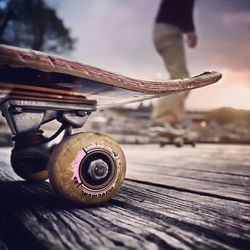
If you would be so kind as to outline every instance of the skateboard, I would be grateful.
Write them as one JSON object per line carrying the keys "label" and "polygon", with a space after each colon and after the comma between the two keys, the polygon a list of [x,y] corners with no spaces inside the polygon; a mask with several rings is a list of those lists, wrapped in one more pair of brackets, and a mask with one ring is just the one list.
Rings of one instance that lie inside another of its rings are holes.
{"label": "skateboard", "polygon": [[169,130],[155,131],[150,131],[150,135],[153,140],[157,142],[160,146],[161,147],[163,147],[168,144],[173,144],[177,147],[182,147],[185,145],[189,145],[193,147],[195,147],[198,136],[195,132],[191,131],[187,131],[186,129],[181,129],[181,131],[177,133],[177,132]]}
{"label": "skateboard", "polygon": [[[11,153],[11,164],[14,171],[22,178],[31,181],[42,181],[48,178],[56,191],[66,199],[78,203],[88,206],[100,204],[107,201],[116,194],[121,186],[125,176],[126,164],[124,153],[118,143],[108,136],[103,134],[92,132],[85,132],[72,134],[72,128],[79,128],[83,126],[90,114],[98,110],[158,97],[205,86],[216,82],[223,76],[217,72],[206,72],[200,75],[190,78],[167,81],[149,81],[139,80],[106,71],[101,69],[53,55],[31,50],[4,45],[0,45],[0,105],[3,115],[6,119],[13,136],[14,146]],[[49,138],[44,135],[40,126],[54,120],[61,122],[61,127]],[[59,136],[64,138],[58,143],[53,143]]]}
{"label": "skateboard", "polygon": [[182,147],[185,145],[190,145],[193,147],[197,146],[196,145],[196,139],[191,138],[187,135],[189,134],[178,135],[171,133],[164,133],[164,132],[156,135],[156,137],[159,143],[160,147],[163,147],[169,143],[173,144],[177,147]]}

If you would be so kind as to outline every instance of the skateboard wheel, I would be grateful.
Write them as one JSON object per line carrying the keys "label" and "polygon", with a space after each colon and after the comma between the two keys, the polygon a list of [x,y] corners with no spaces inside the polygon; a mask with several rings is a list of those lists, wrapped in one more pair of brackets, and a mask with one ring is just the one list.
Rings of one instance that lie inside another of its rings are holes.
{"label": "skateboard wheel", "polygon": [[43,171],[35,172],[31,172],[24,167],[24,168],[19,168],[13,167],[14,172],[19,176],[24,179],[28,181],[46,181],[44,180],[48,179],[48,173],[47,169],[41,170]]}
{"label": "skateboard wheel", "polygon": [[121,186],[125,176],[126,166],[125,156],[120,146],[114,140],[107,136],[99,133],[79,133],[68,137],[58,144],[51,155],[48,166],[50,182],[56,191],[68,200],[86,205],[95,205],[100,204],[108,200],[115,195]]}
{"label": "skateboard wheel", "polygon": [[31,148],[27,148],[19,150],[13,149],[11,157],[11,161],[12,167],[15,173],[22,178],[29,181],[43,181],[47,179],[48,179],[48,173],[47,169],[48,155],[45,154],[40,150],[34,147],[29,147]]}
{"label": "skateboard wheel", "polygon": [[174,137],[174,143],[176,147],[182,147],[184,144],[184,139],[180,137],[176,137],[175,139]]}

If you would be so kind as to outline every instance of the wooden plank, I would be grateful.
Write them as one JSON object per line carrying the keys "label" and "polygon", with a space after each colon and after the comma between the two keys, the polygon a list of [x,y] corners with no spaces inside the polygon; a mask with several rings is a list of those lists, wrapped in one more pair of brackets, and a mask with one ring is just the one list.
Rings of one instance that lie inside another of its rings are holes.
{"label": "wooden plank", "polygon": [[248,145],[226,145],[198,144],[196,148],[185,146],[181,148],[177,148],[171,145],[162,148],[156,145],[144,145],[140,147],[133,145],[123,145],[123,148],[127,156],[128,161],[132,163],[141,163],[139,162],[151,163],[155,166],[164,164],[165,167],[179,169],[192,169],[206,172],[219,173],[234,174],[238,176],[250,176],[250,156],[249,152],[250,148]]}
{"label": "wooden plank", "polygon": [[[197,180],[215,183],[219,183],[224,184],[245,187],[250,185],[250,176],[248,176],[246,172],[241,174],[222,173],[214,171],[214,173],[210,167],[210,170],[197,169],[181,168],[177,168],[172,166],[167,162],[161,164],[154,164],[154,171],[153,169],[154,174],[163,175],[169,177],[173,177],[184,178],[193,180]],[[131,166],[128,170],[128,172],[139,172],[143,175],[146,175],[152,173],[152,168],[151,170],[152,163],[148,162],[132,162]],[[206,165],[206,161],[201,164]],[[224,165],[228,165],[225,162]]]}
{"label": "wooden plank", "polygon": [[[135,249],[139,246],[144,249],[150,249],[158,247],[165,249],[169,247],[187,249],[195,246],[216,248],[244,246],[250,243],[249,226],[249,206],[240,206],[235,202],[217,203],[217,199],[204,200],[199,197],[189,196],[178,197],[178,192],[171,191],[166,194],[165,190],[144,185],[140,186],[127,183],[118,196],[105,207],[90,209],[81,209],[64,204],[55,196],[48,183],[37,185],[19,182],[4,185],[5,193],[8,198],[8,203],[5,209],[9,211],[11,216],[19,220],[29,232],[29,238],[37,239],[37,244],[50,249],[97,249],[103,246],[104,248],[124,246]],[[217,231],[223,225],[224,232]],[[196,200],[195,204],[189,200]],[[1,192],[4,186],[0,185]],[[35,242],[31,243],[36,246]]]}
{"label": "wooden plank", "polygon": [[210,196],[214,196],[226,199],[238,200],[243,202],[250,203],[250,161],[249,150],[249,146],[216,146],[212,145],[200,146],[196,149],[188,147],[181,149],[169,146],[164,148],[160,148],[156,146],[148,145],[141,150],[134,146],[124,147],[129,164],[126,177],[130,179],[165,186],[165,187],[178,189]]}
{"label": "wooden plank", "polygon": [[209,196],[218,197],[222,199],[227,199],[237,201],[239,201],[250,204],[250,199],[249,186],[242,188],[237,187],[218,183],[214,184],[208,183],[205,181],[198,181],[190,179],[175,177],[170,177],[165,175],[153,174],[143,175],[143,178],[141,172],[133,172],[131,179],[128,173],[128,180],[138,180],[139,183],[144,183],[149,185],[154,184],[158,186],[175,189],[176,190],[184,191],[204,195]]}
{"label": "wooden plank", "polygon": [[[206,182],[219,183],[223,184],[243,187],[250,186],[250,176],[224,173],[218,173],[210,171],[195,169],[186,169],[176,168],[162,164],[155,164],[154,167],[154,174],[155,174],[172,177],[184,178],[188,179],[206,181]],[[152,170],[149,168],[153,165],[149,163],[138,163],[134,162],[130,165],[133,166],[127,171],[132,172],[137,172],[141,173],[142,176],[152,173]]]}
{"label": "wooden plank", "polygon": [[[144,249],[192,249],[196,248],[203,249],[248,249],[250,242],[250,205],[245,203],[201,195],[193,193],[127,181],[117,196],[105,205],[97,208],[81,208],[64,202],[56,196],[49,183],[45,182],[38,184],[28,183],[15,176],[9,167],[8,150],[0,150],[1,155],[0,162],[0,199],[1,217],[5,217],[6,232],[11,236],[12,242],[16,242],[20,248],[29,244],[35,249]],[[20,234],[28,240],[17,240]]]}

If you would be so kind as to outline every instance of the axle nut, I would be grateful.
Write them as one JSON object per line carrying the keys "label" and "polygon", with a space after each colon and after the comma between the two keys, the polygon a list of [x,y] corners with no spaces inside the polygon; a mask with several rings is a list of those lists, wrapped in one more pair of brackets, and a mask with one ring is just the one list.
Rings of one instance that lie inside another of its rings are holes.
{"label": "axle nut", "polygon": [[109,171],[109,167],[107,163],[101,159],[97,159],[99,160],[95,160],[91,162],[90,162],[89,166],[88,173],[91,178],[95,180],[99,180],[103,179],[107,177]]}

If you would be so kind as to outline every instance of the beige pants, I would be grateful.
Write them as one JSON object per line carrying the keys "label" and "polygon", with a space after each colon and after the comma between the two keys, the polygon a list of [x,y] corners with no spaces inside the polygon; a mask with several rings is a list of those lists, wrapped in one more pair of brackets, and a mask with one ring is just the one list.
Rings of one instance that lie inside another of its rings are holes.
{"label": "beige pants", "polygon": [[[171,79],[184,78],[189,76],[189,74],[186,66],[184,46],[183,43],[183,36],[181,31],[178,27],[171,25],[160,23],[156,25],[154,31],[154,44],[158,52],[162,57]],[[189,92],[184,92],[160,98],[154,106],[152,114],[152,119],[154,124],[163,125],[167,123],[177,123],[182,121],[185,115],[184,103],[187,96]]]}

